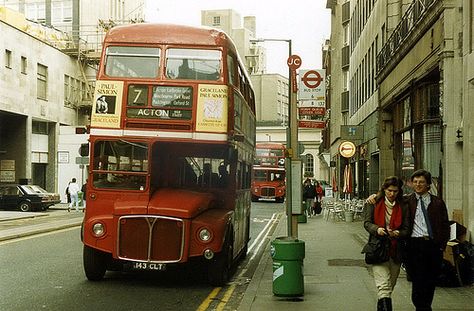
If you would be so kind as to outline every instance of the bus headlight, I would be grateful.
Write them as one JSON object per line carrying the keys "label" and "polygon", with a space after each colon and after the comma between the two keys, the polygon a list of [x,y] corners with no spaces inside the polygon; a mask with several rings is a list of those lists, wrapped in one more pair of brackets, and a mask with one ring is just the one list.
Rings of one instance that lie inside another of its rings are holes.
{"label": "bus headlight", "polygon": [[105,233],[105,225],[99,222],[97,223],[95,223],[92,228],[93,234],[94,236],[98,237],[102,237]]}
{"label": "bus headlight", "polygon": [[199,239],[203,242],[207,242],[211,240],[212,236],[210,231],[206,228],[202,228],[199,232],[198,237],[199,235]]}

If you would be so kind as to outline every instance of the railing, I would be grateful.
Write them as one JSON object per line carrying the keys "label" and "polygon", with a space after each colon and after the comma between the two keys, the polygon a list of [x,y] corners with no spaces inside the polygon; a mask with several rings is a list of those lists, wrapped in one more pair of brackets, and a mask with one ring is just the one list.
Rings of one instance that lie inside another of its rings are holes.
{"label": "railing", "polygon": [[415,0],[406,11],[401,20],[386,43],[377,55],[377,73],[383,70],[393,57],[400,49],[405,41],[411,34],[421,20],[425,17],[426,13],[437,0]]}

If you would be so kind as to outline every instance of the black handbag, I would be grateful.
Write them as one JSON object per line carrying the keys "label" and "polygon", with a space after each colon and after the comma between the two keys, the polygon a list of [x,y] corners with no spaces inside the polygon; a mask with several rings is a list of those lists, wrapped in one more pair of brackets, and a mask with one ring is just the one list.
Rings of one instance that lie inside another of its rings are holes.
{"label": "black handbag", "polygon": [[365,262],[368,264],[376,264],[385,262],[389,260],[390,239],[386,237],[373,237],[369,236],[369,239],[367,243],[363,248],[361,253],[365,253]]}

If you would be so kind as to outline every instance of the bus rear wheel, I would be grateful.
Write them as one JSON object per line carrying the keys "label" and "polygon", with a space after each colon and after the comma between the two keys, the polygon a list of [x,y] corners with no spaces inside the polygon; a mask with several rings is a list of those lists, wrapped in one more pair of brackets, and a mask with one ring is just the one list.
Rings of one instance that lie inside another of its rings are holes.
{"label": "bus rear wheel", "polygon": [[213,286],[224,286],[230,278],[231,269],[233,260],[233,244],[228,234],[226,238],[221,252],[214,257],[208,264],[207,269],[207,274],[209,283]]}
{"label": "bus rear wheel", "polygon": [[102,280],[105,274],[107,265],[107,254],[84,245],[83,254],[83,260],[84,270],[87,278],[91,281],[98,281]]}

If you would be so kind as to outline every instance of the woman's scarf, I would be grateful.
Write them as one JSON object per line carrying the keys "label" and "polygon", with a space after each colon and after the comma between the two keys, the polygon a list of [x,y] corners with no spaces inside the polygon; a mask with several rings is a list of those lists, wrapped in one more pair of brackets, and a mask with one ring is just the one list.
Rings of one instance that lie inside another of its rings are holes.
{"label": "woman's scarf", "polygon": [[[380,227],[387,228],[385,218],[386,212],[387,206],[386,208],[385,200],[380,200],[376,205],[374,211],[374,223]],[[390,219],[389,226],[391,230],[396,230],[401,226],[402,222],[402,213],[400,205],[397,201],[393,206]],[[390,257],[394,257],[396,253],[397,242],[396,239],[391,239]]]}

